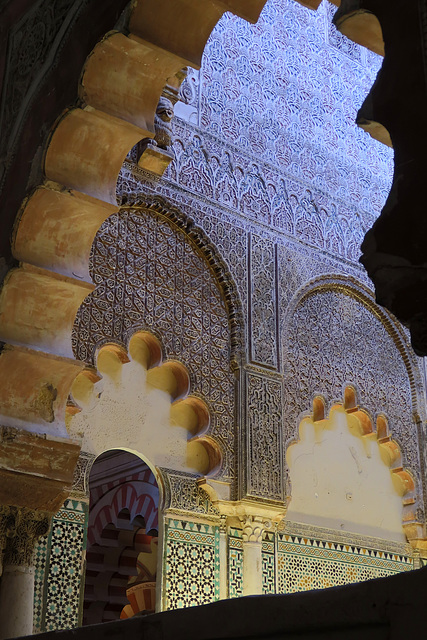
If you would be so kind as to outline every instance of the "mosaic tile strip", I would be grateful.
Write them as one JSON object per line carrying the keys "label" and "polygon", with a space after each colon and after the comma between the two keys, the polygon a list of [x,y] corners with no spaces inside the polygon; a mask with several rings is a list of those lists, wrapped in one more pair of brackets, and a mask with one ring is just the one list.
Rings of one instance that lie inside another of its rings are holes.
{"label": "mosaic tile strip", "polygon": [[219,528],[209,525],[177,520],[168,520],[166,524],[165,541],[165,555],[164,568],[165,588],[164,601],[166,610],[184,608],[209,603],[219,599]]}
{"label": "mosaic tile strip", "polygon": [[275,572],[275,536],[273,532],[263,532],[262,549],[262,580],[263,594],[274,594],[276,591],[276,587],[275,583],[276,579]]}
{"label": "mosaic tile strip", "polygon": [[331,587],[386,576],[413,569],[413,562],[411,557],[345,544],[326,542],[278,533],[278,542],[277,564],[278,568],[278,593],[286,593]]}
{"label": "mosaic tile strip", "polygon": [[36,545],[33,558],[35,570],[34,583],[34,598],[33,621],[33,634],[38,633],[42,631],[43,615],[43,608],[45,581],[46,560],[47,558],[49,534],[39,539]]}
{"label": "mosaic tile strip", "polygon": [[37,622],[39,631],[50,631],[74,628],[80,624],[80,606],[82,587],[82,557],[86,542],[88,506],[84,501],[68,499],[54,518],[51,531],[46,541],[44,577],[41,583],[41,568],[39,572],[39,585],[37,589],[37,605],[39,613]]}
{"label": "mosaic tile strip", "polygon": [[243,595],[243,546],[242,533],[240,529],[229,528],[228,545],[228,565],[229,587],[229,598],[238,597]]}

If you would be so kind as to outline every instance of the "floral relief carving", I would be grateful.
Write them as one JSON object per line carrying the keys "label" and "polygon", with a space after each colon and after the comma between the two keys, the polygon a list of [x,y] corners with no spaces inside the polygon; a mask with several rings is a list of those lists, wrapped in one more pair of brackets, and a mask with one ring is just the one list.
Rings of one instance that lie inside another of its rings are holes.
{"label": "floral relief carving", "polygon": [[0,508],[0,550],[3,554],[0,564],[6,565],[29,566],[33,565],[33,555],[36,544],[39,538],[47,533],[51,525],[52,515],[45,512],[11,506],[2,505]]}
{"label": "floral relief carving", "polygon": [[207,515],[211,517],[219,517],[219,511],[213,505],[208,495],[197,483],[197,477],[165,469],[161,469],[162,476],[165,481],[164,509],[169,509],[189,512]]}

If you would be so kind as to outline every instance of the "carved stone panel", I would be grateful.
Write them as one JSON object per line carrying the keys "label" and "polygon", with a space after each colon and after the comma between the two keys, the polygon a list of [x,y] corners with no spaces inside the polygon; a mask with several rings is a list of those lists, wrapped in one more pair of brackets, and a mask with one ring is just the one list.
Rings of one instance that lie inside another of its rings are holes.
{"label": "carved stone panel", "polygon": [[274,379],[257,373],[247,372],[246,376],[247,404],[247,495],[267,499],[280,501],[284,499],[284,488],[282,466],[282,384],[280,379]]}
{"label": "carved stone panel", "polygon": [[275,244],[270,240],[251,234],[250,239],[250,251],[249,255],[250,269],[249,295],[250,299],[250,345],[251,361],[255,363],[260,364],[276,369],[278,368],[277,311],[276,248]]}

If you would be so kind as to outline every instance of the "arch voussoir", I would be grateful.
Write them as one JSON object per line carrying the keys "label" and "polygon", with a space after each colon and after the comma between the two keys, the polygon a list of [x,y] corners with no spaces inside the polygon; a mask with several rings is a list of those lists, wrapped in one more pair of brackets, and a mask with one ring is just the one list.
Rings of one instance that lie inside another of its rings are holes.
{"label": "arch voussoir", "polygon": [[94,199],[79,192],[66,190],[54,184],[47,184],[38,188],[24,204],[13,242],[13,255],[17,260],[87,283],[92,282],[89,272],[89,260],[92,243],[99,228],[107,218],[118,210],[116,206]]}
{"label": "arch voussoir", "polygon": [[142,138],[151,135],[149,131],[141,129],[125,121],[89,106],[84,109],[76,108],[67,112],[58,123],[52,135],[46,153],[44,170],[47,178],[67,187],[112,204],[116,204],[116,189],[117,177],[124,160],[130,149]]}
{"label": "arch voussoir", "polygon": [[187,61],[146,41],[141,40],[131,34],[129,38],[118,32],[112,32],[105,37],[94,49],[86,62],[79,90],[79,95],[83,102],[98,110],[102,111],[136,126],[143,132],[141,137],[154,135],[154,116],[161,93],[169,78],[178,73],[187,65]]}
{"label": "arch voussoir", "polygon": [[[74,380],[84,365],[74,359],[71,342],[72,327],[79,307],[90,290],[89,258],[92,243],[97,231],[108,216],[117,211],[116,190],[117,178],[127,153],[142,139],[153,137],[156,106],[166,84],[176,91],[185,75],[179,72],[188,64],[199,66],[206,41],[219,18],[228,10],[252,21],[257,19],[266,0],[138,0],[133,3],[128,36],[117,32],[108,33],[87,58],[82,72],[78,105],[66,111],[58,119],[52,131],[45,151],[43,168],[45,180],[23,204],[15,226],[13,241],[13,255],[22,264],[7,275],[0,292],[0,339],[4,344],[0,354],[0,419],[3,426],[71,440],[65,425],[68,397]],[[69,489],[58,489],[55,509]],[[71,404],[67,410],[72,414],[76,410]],[[166,163],[159,168],[160,175],[166,167]]]}
{"label": "arch voussoir", "polygon": [[10,344],[28,347],[65,358],[73,358],[71,339],[71,333],[76,314],[84,299],[93,290],[93,286],[83,282],[73,281],[29,265],[24,265],[9,272],[0,295],[0,311],[1,335],[4,341]]}

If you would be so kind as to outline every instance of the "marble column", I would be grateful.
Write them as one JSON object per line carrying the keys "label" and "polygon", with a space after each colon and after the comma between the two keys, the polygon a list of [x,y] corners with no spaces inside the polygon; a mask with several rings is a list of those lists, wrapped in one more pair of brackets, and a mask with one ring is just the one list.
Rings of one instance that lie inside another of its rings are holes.
{"label": "marble column", "polygon": [[222,514],[220,524],[219,556],[220,558],[220,599],[224,599],[228,598],[228,555],[227,534],[228,530],[227,523],[227,517]]}
{"label": "marble column", "polygon": [[242,521],[243,553],[243,595],[258,595],[262,594],[262,544],[263,522],[262,518],[255,516],[246,516]]}
{"label": "marble column", "polygon": [[2,558],[0,590],[0,640],[32,634],[33,626],[34,586],[34,577],[33,554],[35,545],[39,537],[47,533],[50,525],[51,515],[44,512],[18,507],[1,505],[0,510],[0,544],[2,552]]}

